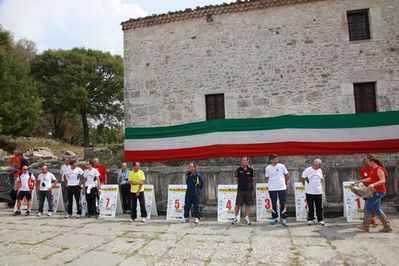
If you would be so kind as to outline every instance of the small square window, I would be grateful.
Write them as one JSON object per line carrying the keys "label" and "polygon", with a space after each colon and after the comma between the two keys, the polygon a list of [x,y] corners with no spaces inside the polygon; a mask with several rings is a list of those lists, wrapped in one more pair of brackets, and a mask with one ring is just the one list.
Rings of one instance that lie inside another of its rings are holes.
{"label": "small square window", "polygon": [[369,9],[363,9],[361,10],[357,10],[347,11],[348,28],[349,32],[349,37],[350,41],[365,40],[371,39],[370,38],[370,32],[369,13]]}

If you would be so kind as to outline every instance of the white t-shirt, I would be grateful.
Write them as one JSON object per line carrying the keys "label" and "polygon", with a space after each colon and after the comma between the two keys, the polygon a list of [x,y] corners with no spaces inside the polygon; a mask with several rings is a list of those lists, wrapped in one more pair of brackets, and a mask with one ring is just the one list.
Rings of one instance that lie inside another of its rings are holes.
{"label": "white t-shirt", "polygon": [[278,162],[275,166],[269,165],[266,167],[265,172],[265,177],[269,178],[268,183],[268,187],[269,191],[274,191],[285,190],[287,189],[285,181],[285,175],[289,173],[288,172],[286,168],[283,164],[279,163]]}
{"label": "white t-shirt", "polygon": [[[55,181],[56,179],[54,175],[52,173],[48,172],[46,174],[40,173],[37,180],[40,181],[39,187],[40,185],[40,191],[46,191],[51,187],[52,181]],[[41,185],[44,184],[45,184],[45,186]]]}
{"label": "white t-shirt", "polygon": [[303,171],[302,176],[304,178],[308,178],[309,182],[305,181],[305,193],[315,195],[321,195],[322,193],[322,185],[321,183],[323,178],[323,174],[321,169],[316,170],[312,167],[308,167]]}
{"label": "white t-shirt", "polygon": [[35,179],[35,178],[33,174],[32,173],[29,177],[29,173],[22,173],[19,177],[21,184],[20,191],[31,191],[31,189],[29,187],[29,178],[33,179],[32,180],[33,183]]}
{"label": "white t-shirt", "polygon": [[90,169],[92,170],[87,169],[85,170],[83,175],[86,180],[85,184],[87,188],[88,187],[96,187],[96,183],[97,184],[95,180],[99,180],[99,178],[100,174],[98,170],[94,168]]}
{"label": "white t-shirt", "polygon": [[64,178],[64,174],[66,174],[70,171],[71,167],[70,165],[63,164],[60,169],[60,172],[62,180],[65,181]]}
{"label": "white t-shirt", "polygon": [[76,186],[80,185],[80,179],[79,175],[83,175],[84,172],[83,171],[80,167],[76,167],[75,169],[69,169],[67,173],[66,174],[68,177],[68,186]]}

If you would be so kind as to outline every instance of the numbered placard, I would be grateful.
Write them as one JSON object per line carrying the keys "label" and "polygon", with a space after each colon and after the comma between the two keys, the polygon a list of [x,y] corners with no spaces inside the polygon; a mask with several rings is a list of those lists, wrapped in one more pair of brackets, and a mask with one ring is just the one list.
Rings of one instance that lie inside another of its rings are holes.
{"label": "numbered placard", "polygon": [[168,195],[167,216],[167,220],[180,220],[184,218],[184,214],[185,194],[187,189],[187,185],[169,185],[168,188]]}
{"label": "numbered placard", "polygon": [[[51,193],[51,197],[53,205],[53,213],[57,213],[57,211],[59,211],[64,212],[65,210],[64,202],[63,201],[61,184],[57,183],[53,189],[52,187]],[[39,206],[39,202],[37,199],[36,192],[35,195],[33,202],[32,200],[32,210],[37,210]],[[48,205],[46,197],[43,208],[44,213],[48,212]]]}
{"label": "numbered placard", "polygon": [[[87,212],[87,205],[86,198],[84,192],[80,192],[80,201],[79,203],[81,207],[81,216],[85,216]],[[72,211],[72,215],[77,215],[77,204],[74,196],[73,198]]]}
{"label": "numbered placard", "polygon": [[364,209],[365,201],[361,198],[359,197],[351,191],[351,185],[354,184],[354,181],[349,181],[347,182],[343,182],[343,188],[344,206],[344,210],[347,220],[347,222],[361,222],[364,217]]}
{"label": "numbered placard", "polygon": [[[51,197],[53,205],[53,212],[57,214],[57,210],[61,211],[65,211],[64,205],[63,202],[62,191],[61,184],[59,184],[57,183],[53,189],[52,187],[51,193]],[[43,213],[48,212],[48,203],[46,198],[44,204],[43,209]]]}
{"label": "numbered placard", "polygon": [[100,216],[105,217],[115,217],[117,211],[118,203],[120,204],[120,201],[118,200],[119,186],[117,185],[102,185],[101,190],[99,205],[99,208]]}
{"label": "numbered placard", "polygon": [[237,192],[237,185],[218,185],[218,191],[217,195],[218,201],[218,221],[228,221],[233,220],[235,216],[234,212],[236,200]]}
{"label": "numbered placard", "polygon": [[296,219],[296,221],[307,221],[308,211],[308,207],[306,197],[305,189],[304,185],[300,182],[296,182],[295,184],[294,182],[295,199]]}
{"label": "numbered placard", "polygon": [[[150,219],[153,207],[155,207],[156,209],[155,202],[154,185],[144,185],[144,192],[145,202],[147,214],[147,219]],[[137,204],[137,213],[141,213],[140,204]]]}
{"label": "numbered placard", "polygon": [[[262,222],[269,221],[272,217],[271,218],[272,209],[272,205],[268,189],[268,184],[266,183],[259,183],[257,184],[256,185],[256,217],[257,221]],[[279,210],[279,201],[277,201],[277,206],[278,214],[280,217]]]}

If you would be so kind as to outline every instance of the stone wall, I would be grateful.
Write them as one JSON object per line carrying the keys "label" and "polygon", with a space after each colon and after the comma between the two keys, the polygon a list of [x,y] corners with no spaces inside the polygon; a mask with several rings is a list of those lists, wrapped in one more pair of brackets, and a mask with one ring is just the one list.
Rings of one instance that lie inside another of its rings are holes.
{"label": "stone wall", "polygon": [[[189,20],[142,28],[127,30],[124,35],[125,85],[125,122],[127,127],[142,126],[165,126],[205,120],[205,94],[224,93],[226,118],[270,117],[286,114],[319,114],[354,113],[353,82],[376,82],[378,111],[399,110],[399,6],[397,0],[330,0],[318,2],[270,8],[262,10],[213,16],[213,22],[206,22],[205,18]],[[346,15],[347,10],[370,8],[371,40],[349,42]]]}

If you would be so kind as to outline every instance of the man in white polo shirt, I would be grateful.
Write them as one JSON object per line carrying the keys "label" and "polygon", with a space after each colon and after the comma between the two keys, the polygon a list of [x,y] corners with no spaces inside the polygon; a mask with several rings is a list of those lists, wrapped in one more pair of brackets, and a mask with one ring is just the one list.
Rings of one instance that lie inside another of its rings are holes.
{"label": "man in white polo shirt", "polygon": [[323,215],[322,192],[322,185],[321,183],[323,179],[323,174],[321,168],[322,161],[319,159],[314,159],[312,166],[305,169],[300,180],[304,184],[305,188],[306,198],[308,206],[308,225],[312,225],[314,218],[314,206],[316,206],[316,210],[317,220],[320,225],[324,226],[325,224],[323,220]]}
{"label": "man in white polo shirt", "polygon": [[39,200],[39,211],[37,215],[38,217],[42,216],[45,199],[47,199],[48,205],[48,216],[52,216],[51,215],[53,211],[53,207],[52,196],[51,191],[53,187],[57,182],[56,178],[53,174],[48,171],[48,168],[45,164],[41,169],[41,175],[40,173],[37,179],[37,185],[39,188],[39,192],[38,196]]}
{"label": "man in white polo shirt", "polygon": [[271,164],[266,167],[265,172],[265,177],[268,178],[268,189],[272,204],[272,218],[271,225],[278,223],[277,203],[277,199],[279,200],[280,210],[280,215],[281,221],[284,226],[287,226],[286,201],[286,195],[287,183],[289,178],[289,174],[286,168],[283,164],[279,163],[279,159],[276,154],[272,154],[269,159]]}
{"label": "man in white polo shirt", "polygon": [[16,216],[21,214],[21,201],[25,198],[27,202],[27,207],[26,216],[30,215],[31,209],[32,190],[34,189],[34,184],[35,178],[33,174],[28,170],[28,166],[24,165],[22,168],[22,170],[21,174],[17,177],[16,181],[18,189],[17,196],[17,209],[14,213],[13,215]]}
{"label": "man in white polo shirt", "polygon": [[84,172],[80,167],[77,167],[77,160],[71,160],[71,169],[66,173],[66,177],[65,181],[66,181],[68,201],[68,208],[67,213],[64,218],[68,218],[73,215],[72,214],[73,206],[73,198],[75,198],[77,207],[77,214],[76,218],[80,218],[81,213],[80,196],[81,196],[82,184],[81,177],[83,176]]}

